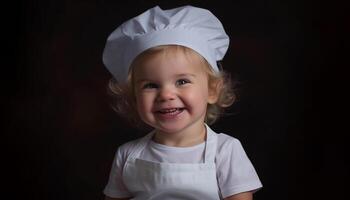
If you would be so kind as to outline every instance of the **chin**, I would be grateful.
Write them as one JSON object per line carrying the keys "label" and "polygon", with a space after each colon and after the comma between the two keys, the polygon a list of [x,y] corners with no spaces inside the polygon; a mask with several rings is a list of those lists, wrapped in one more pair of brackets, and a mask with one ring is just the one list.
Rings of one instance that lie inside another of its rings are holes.
{"label": "chin", "polygon": [[180,126],[176,124],[172,124],[174,125],[163,125],[157,126],[154,128],[164,133],[173,134],[175,134],[179,132],[185,128],[187,126]]}

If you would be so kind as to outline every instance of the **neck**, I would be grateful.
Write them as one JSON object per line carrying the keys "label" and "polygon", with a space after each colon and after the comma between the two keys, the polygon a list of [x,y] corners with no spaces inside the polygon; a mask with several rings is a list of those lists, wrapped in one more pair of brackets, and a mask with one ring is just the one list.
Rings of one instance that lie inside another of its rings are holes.
{"label": "neck", "polygon": [[158,143],[161,144],[169,146],[182,147],[187,147],[196,145],[201,143],[205,141],[206,137],[206,128],[203,123],[200,125],[195,126],[191,127],[188,127],[187,129],[177,133],[164,133],[156,130],[153,140]]}

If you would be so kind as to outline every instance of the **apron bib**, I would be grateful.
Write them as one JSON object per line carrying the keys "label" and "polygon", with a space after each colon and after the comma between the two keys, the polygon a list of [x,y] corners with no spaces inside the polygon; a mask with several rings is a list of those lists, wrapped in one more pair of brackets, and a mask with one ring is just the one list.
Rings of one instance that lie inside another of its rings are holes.
{"label": "apron bib", "polygon": [[221,199],[217,181],[215,160],[217,141],[216,134],[207,126],[207,138],[205,144],[204,162],[202,163],[189,164],[169,163],[160,163],[143,160],[138,157],[151,139],[154,133],[150,133],[140,140],[135,149],[127,159],[123,172],[123,180],[130,193],[133,195],[135,200],[144,200],[148,199],[157,200],[217,200]]}

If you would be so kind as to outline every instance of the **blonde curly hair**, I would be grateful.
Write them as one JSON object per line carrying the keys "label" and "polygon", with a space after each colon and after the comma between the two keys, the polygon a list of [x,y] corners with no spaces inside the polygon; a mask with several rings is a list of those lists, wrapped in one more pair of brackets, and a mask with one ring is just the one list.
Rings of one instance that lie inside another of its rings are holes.
{"label": "blonde curly hair", "polygon": [[129,72],[127,83],[123,84],[118,83],[116,79],[112,78],[109,82],[108,86],[108,90],[113,99],[112,107],[120,116],[125,118],[134,125],[144,125],[138,114],[136,107],[136,102],[135,98],[133,68],[145,60],[160,53],[168,53],[171,51],[180,51],[191,60],[191,56],[198,56],[203,65],[202,65],[208,76],[208,83],[209,89],[216,91],[218,98],[216,103],[212,104],[208,104],[206,113],[205,122],[210,125],[217,121],[222,115],[225,109],[233,104],[236,99],[235,87],[235,83],[228,74],[222,70],[219,72],[214,72],[209,64],[200,54],[189,48],[178,45],[163,45],[148,49],[135,58],[131,66]]}

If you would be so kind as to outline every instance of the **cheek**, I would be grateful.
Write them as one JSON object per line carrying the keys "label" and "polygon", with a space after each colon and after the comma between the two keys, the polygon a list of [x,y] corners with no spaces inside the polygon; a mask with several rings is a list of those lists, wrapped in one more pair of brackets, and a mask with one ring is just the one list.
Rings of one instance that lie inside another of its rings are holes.
{"label": "cheek", "polygon": [[137,110],[138,116],[139,116],[141,120],[145,122],[147,118],[146,115],[147,117],[147,113],[149,113],[148,110],[149,110],[147,104],[143,101],[137,100],[136,102],[136,106],[135,104]]}
{"label": "cheek", "polygon": [[149,109],[150,109],[150,108],[152,104],[151,96],[150,95],[143,94],[139,95],[136,99],[136,105],[138,110],[144,110],[142,111]]}
{"label": "cheek", "polygon": [[189,91],[186,92],[186,99],[187,103],[192,103],[190,104],[195,105],[201,102],[204,102],[206,104],[208,96],[208,91],[204,89],[200,88],[197,88],[197,89]]}

